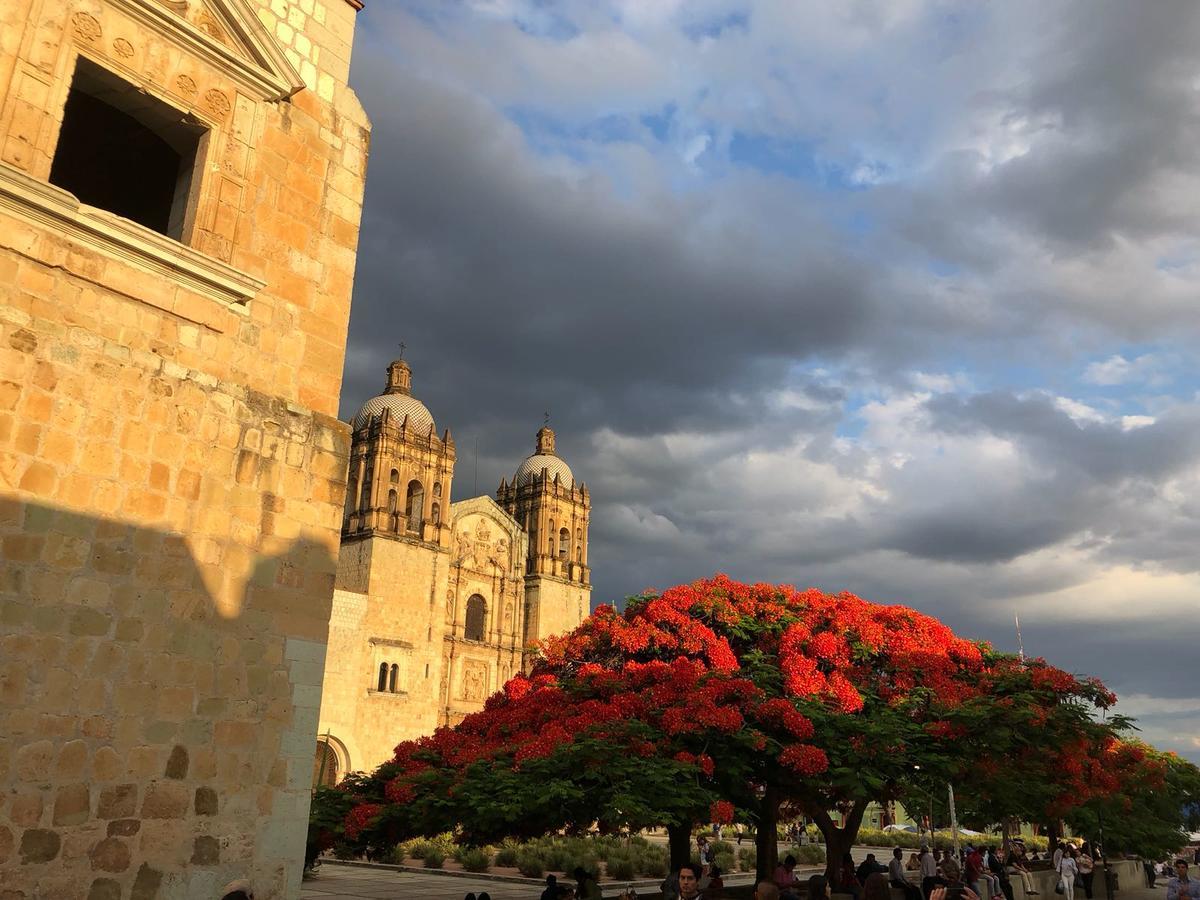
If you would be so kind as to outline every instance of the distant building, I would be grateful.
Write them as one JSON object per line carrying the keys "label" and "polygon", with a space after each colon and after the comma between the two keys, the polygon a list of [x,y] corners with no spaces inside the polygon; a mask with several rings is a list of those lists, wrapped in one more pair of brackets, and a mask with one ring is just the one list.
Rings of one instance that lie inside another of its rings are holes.
{"label": "distant building", "polygon": [[547,426],[537,432],[535,452],[518,464],[512,480],[502,482],[494,500],[486,496],[450,503],[457,449],[448,430],[439,435],[431,412],[412,393],[410,367],[401,359],[389,365],[384,393],[367,401],[354,418],[349,477],[313,778],[330,784],[348,771],[370,769],[387,759],[398,741],[430,733],[439,725],[457,723],[522,668],[529,643],[575,628],[589,612],[591,587],[588,560],[589,493],[556,451],[554,432]]}

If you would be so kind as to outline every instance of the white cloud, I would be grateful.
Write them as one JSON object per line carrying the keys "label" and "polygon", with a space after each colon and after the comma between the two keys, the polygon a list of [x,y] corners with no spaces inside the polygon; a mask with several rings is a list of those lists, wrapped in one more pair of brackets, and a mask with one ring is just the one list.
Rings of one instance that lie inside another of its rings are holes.
{"label": "white cloud", "polygon": [[1112,386],[1133,383],[1142,383],[1150,385],[1162,385],[1165,380],[1160,370],[1160,360],[1153,354],[1148,353],[1130,360],[1119,354],[1115,354],[1102,361],[1090,363],[1085,369],[1082,377],[1084,381],[1101,386]]}

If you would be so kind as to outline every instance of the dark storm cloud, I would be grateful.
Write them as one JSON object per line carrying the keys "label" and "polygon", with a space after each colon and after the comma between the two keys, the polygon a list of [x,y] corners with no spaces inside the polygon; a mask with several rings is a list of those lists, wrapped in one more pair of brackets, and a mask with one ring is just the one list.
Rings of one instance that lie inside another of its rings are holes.
{"label": "dark storm cloud", "polygon": [[[775,276],[751,243],[748,255],[717,240],[698,242],[689,236],[688,207],[648,209],[619,202],[604,183],[573,182],[535,169],[511,127],[468,96],[400,75],[384,59],[365,62],[363,101],[369,108],[389,111],[376,117],[351,338],[352,352],[370,354],[370,367],[361,358],[348,367],[347,399],[374,394],[390,347],[382,335],[404,337],[423,382],[421,392],[440,420],[493,422],[524,408],[534,417],[548,406],[560,422],[577,427],[604,420],[639,432],[699,421],[719,400],[728,413],[723,429],[762,414],[756,398],[762,386],[782,378],[791,359],[852,345],[873,320],[865,273],[797,243],[789,272]],[[741,407],[728,399],[741,389],[752,399]],[[374,85],[387,86],[385,95],[373,96]]]}

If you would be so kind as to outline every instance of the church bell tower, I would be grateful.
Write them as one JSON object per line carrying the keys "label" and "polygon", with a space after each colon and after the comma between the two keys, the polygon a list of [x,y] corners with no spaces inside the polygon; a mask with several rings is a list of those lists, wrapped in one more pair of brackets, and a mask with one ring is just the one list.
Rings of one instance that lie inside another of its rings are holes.
{"label": "church bell tower", "polygon": [[585,484],[576,482],[570,467],[557,453],[555,432],[547,424],[536,433],[535,452],[522,462],[510,483],[502,481],[496,499],[530,537],[525,577],[526,623],[525,641],[532,642],[573,629],[587,616],[590,609],[590,569],[588,565],[588,530],[590,518],[590,494]]}

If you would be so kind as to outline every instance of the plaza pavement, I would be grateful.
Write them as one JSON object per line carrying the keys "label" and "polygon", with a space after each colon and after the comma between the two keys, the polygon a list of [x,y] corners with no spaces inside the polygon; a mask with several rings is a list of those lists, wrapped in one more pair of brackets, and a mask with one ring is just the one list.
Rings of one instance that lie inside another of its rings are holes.
{"label": "plaza pavement", "polygon": [[[542,887],[474,878],[326,864],[322,865],[317,876],[304,882],[300,896],[302,900],[461,900],[469,892],[487,891],[494,900],[536,900]],[[1166,900],[1165,882],[1161,878],[1156,889],[1144,887],[1141,882],[1136,886],[1124,886],[1116,895],[1117,900]],[[654,898],[660,896],[657,891],[639,890],[639,896]],[[620,890],[616,888],[604,888],[604,897],[616,897]],[[1076,900],[1084,900],[1080,890],[1076,895]],[[1103,894],[1097,894],[1097,900],[1103,900]]]}

